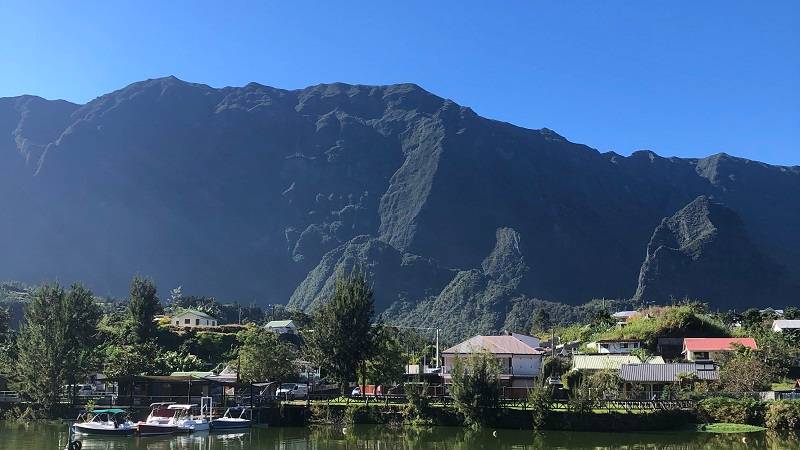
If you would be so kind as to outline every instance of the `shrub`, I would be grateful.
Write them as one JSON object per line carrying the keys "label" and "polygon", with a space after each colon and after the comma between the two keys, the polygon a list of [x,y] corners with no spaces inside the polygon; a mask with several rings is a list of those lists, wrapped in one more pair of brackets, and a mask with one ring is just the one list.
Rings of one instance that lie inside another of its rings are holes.
{"label": "shrub", "polygon": [[708,422],[716,422],[735,423],[757,425],[763,423],[765,404],[756,400],[748,399],[735,399],[723,397],[712,397],[698,402],[698,410],[702,419]]}
{"label": "shrub", "polygon": [[765,423],[768,428],[773,429],[779,429],[796,430],[800,429],[800,402],[794,401],[781,400],[768,403],[765,415]]}
{"label": "shrub", "polygon": [[415,426],[425,426],[432,425],[430,406],[430,399],[428,395],[428,383],[406,383],[404,386],[407,402],[403,411],[403,415],[405,422]]}
{"label": "shrub", "polygon": [[466,426],[478,427],[490,421],[496,413],[500,399],[499,361],[488,353],[478,353],[465,358],[456,358],[451,375],[452,379],[451,393],[456,409],[464,416]]}
{"label": "shrub", "polygon": [[528,401],[531,409],[532,419],[532,425],[534,430],[540,430],[544,425],[549,415],[553,400],[552,387],[544,385],[538,384],[529,392]]}

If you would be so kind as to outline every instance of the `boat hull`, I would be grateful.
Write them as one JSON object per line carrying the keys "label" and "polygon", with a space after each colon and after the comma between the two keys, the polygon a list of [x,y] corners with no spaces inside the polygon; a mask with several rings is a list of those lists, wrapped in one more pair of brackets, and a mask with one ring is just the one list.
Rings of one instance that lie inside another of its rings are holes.
{"label": "boat hull", "polygon": [[152,436],[169,435],[174,434],[181,431],[177,425],[165,424],[155,424],[139,423],[137,427],[140,436]]}
{"label": "boat hull", "polygon": [[117,436],[128,436],[133,435],[136,430],[135,428],[130,428],[120,427],[116,428],[108,427],[100,427],[86,426],[86,424],[73,424],[73,430],[77,433],[88,435]]}
{"label": "boat hull", "polygon": [[251,421],[246,419],[230,420],[226,420],[216,419],[211,421],[210,426],[211,430],[221,430],[236,429],[249,428],[251,425]]}

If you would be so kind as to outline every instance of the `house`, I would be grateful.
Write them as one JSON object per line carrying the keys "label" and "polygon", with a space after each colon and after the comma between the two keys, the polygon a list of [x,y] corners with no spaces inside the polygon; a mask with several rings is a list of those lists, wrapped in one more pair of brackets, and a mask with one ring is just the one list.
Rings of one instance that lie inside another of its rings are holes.
{"label": "house", "polygon": [[218,321],[213,317],[203,312],[195,310],[183,310],[170,318],[170,324],[177,327],[202,328],[218,327]]}
{"label": "house", "polygon": [[628,321],[640,315],[639,312],[634,310],[635,311],[620,311],[613,314],[611,316],[615,321],[618,326],[623,327],[627,324]]}
{"label": "house", "polygon": [[542,363],[545,352],[540,346],[539,338],[513,333],[507,335],[495,336],[476,336],[447,349],[443,353],[443,378],[446,384],[452,381],[451,375],[456,359],[466,357],[476,353],[487,352],[500,361],[500,377],[503,384],[513,387],[532,387],[535,379],[541,375]]}
{"label": "house", "polygon": [[600,340],[587,344],[587,347],[593,348],[595,352],[602,354],[627,354],[642,347],[642,341],[635,339],[609,339],[607,340]]}
{"label": "house", "polygon": [[294,335],[297,334],[297,327],[292,320],[278,320],[268,322],[265,326],[266,330],[279,334],[290,334]]}
{"label": "house", "polygon": [[[617,371],[623,364],[642,364],[640,358],[634,355],[620,354],[601,354],[597,355],[573,355],[573,359],[572,370],[592,371],[611,370]],[[645,364],[664,364],[664,361],[659,355],[648,360]]]}
{"label": "house", "polygon": [[781,332],[785,330],[793,330],[800,329],[800,320],[792,320],[780,319],[773,321],[772,330],[775,332]]}
{"label": "house", "polygon": [[623,391],[629,396],[635,396],[639,399],[649,399],[655,396],[659,397],[667,386],[678,384],[683,376],[685,374],[699,381],[714,381],[719,379],[719,371],[716,365],[712,364],[680,363],[672,363],[670,364],[622,364],[619,369],[619,376],[623,384]]}
{"label": "house", "polygon": [[685,338],[682,353],[688,361],[694,362],[697,361],[712,361],[716,360],[723,354],[733,351],[736,345],[739,345],[753,349],[757,349],[757,344],[753,338]]}

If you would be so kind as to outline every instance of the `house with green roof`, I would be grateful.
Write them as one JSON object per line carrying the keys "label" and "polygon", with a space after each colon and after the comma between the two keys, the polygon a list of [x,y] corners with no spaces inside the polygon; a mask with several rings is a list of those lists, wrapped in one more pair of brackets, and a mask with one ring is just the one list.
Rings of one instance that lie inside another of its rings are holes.
{"label": "house with green roof", "polygon": [[209,314],[197,310],[187,309],[178,312],[174,315],[170,317],[170,324],[177,327],[198,328],[209,328],[218,326],[218,320]]}

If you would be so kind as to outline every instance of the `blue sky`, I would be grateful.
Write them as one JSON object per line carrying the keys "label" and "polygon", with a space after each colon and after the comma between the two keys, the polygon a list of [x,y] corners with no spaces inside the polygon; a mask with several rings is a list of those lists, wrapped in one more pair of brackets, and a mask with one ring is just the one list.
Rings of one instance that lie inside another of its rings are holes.
{"label": "blue sky", "polygon": [[298,88],[313,84],[338,81],[369,84],[414,82],[437,94],[473,108],[478,114],[532,128],[550,127],[574,142],[626,154],[638,149],[651,149],[662,155],[699,156],[723,152],[777,164],[800,165],[800,1],[694,1],[672,2],[616,1],[368,1],[362,2],[236,1],[70,1],[0,0],[0,97],[27,94],[84,102],[135,81],[169,75],[214,86],[242,85],[252,81],[283,88]]}

